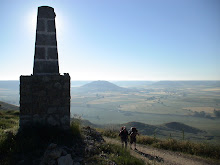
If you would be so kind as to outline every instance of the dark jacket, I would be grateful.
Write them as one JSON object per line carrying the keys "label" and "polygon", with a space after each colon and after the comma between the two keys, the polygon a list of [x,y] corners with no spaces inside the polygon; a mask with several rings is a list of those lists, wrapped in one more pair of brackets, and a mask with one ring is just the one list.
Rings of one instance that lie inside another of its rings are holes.
{"label": "dark jacket", "polygon": [[120,136],[122,140],[127,140],[128,138],[128,131],[125,129],[124,129],[120,131],[119,136]]}

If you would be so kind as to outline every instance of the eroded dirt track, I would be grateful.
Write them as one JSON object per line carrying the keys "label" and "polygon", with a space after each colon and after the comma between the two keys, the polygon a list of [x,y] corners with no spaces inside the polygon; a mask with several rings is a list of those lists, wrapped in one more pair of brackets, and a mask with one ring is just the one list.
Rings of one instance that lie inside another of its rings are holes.
{"label": "eroded dirt track", "polygon": [[[149,146],[137,144],[137,151],[133,150],[130,150],[132,155],[138,158],[143,160],[146,164],[156,164],[175,165],[219,165],[220,163],[212,162],[214,161],[204,159],[199,157],[187,155],[182,153],[169,151],[155,148]],[[104,137],[105,141],[108,143],[121,145],[121,142],[115,139]]]}

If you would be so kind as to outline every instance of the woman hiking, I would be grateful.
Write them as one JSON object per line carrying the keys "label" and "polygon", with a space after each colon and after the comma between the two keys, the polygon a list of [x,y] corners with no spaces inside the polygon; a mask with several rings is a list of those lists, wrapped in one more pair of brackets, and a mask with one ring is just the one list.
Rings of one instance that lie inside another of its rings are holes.
{"label": "woman hiking", "polygon": [[127,147],[128,133],[128,131],[127,131],[125,126],[123,126],[120,131],[119,136],[121,137],[122,147],[128,148]]}

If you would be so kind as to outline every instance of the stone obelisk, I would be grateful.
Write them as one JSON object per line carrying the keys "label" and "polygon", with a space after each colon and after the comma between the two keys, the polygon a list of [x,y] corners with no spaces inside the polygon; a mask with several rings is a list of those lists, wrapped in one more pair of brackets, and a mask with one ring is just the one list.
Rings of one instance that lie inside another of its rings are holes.
{"label": "stone obelisk", "polygon": [[55,20],[55,16],[54,9],[50,7],[44,6],[38,8],[37,24],[36,37],[35,49],[34,64],[33,74],[35,75],[50,74],[59,74],[59,66],[58,61],[57,44],[56,35]]}
{"label": "stone obelisk", "polygon": [[39,126],[39,125],[48,127],[52,127],[64,129],[69,129],[70,125],[70,78],[69,74],[60,75],[59,70],[58,56],[56,35],[55,18],[55,13],[53,8],[48,6],[42,6],[38,8],[37,25],[36,35],[35,50],[34,60],[33,75],[27,76],[20,76],[20,121],[19,125],[21,130],[26,127]]}

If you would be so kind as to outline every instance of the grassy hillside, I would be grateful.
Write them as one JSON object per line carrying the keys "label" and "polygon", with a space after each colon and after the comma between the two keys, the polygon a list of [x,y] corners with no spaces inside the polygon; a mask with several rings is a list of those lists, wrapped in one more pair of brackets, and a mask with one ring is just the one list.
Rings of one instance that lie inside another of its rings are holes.
{"label": "grassy hillside", "polygon": [[0,111],[3,110],[19,110],[19,107],[14,105],[10,104],[0,101]]}
{"label": "grassy hillside", "polygon": [[[71,124],[71,129],[68,131],[59,130],[55,128],[49,128],[38,126],[30,129],[26,129],[21,132],[18,132],[19,112],[14,110],[12,111],[0,111],[0,165],[29,164],[42,164],[42,160],[46,164],[57,164],[59,157],[69,154],[73,158],[73,162],[80,162],[80,164],[86,164],[90,165],[99,164],[107,164],[130,165],[144,165],[143,161],[136,158],[130,155],[130,152],[125,150],[119,146],[105,143],[101,141],[102,137],[98,132],[93,129],[86,127],[81,127],[79,120],[74,120]],[[53,150],[51,150],[51,146],[58,146]]]}

